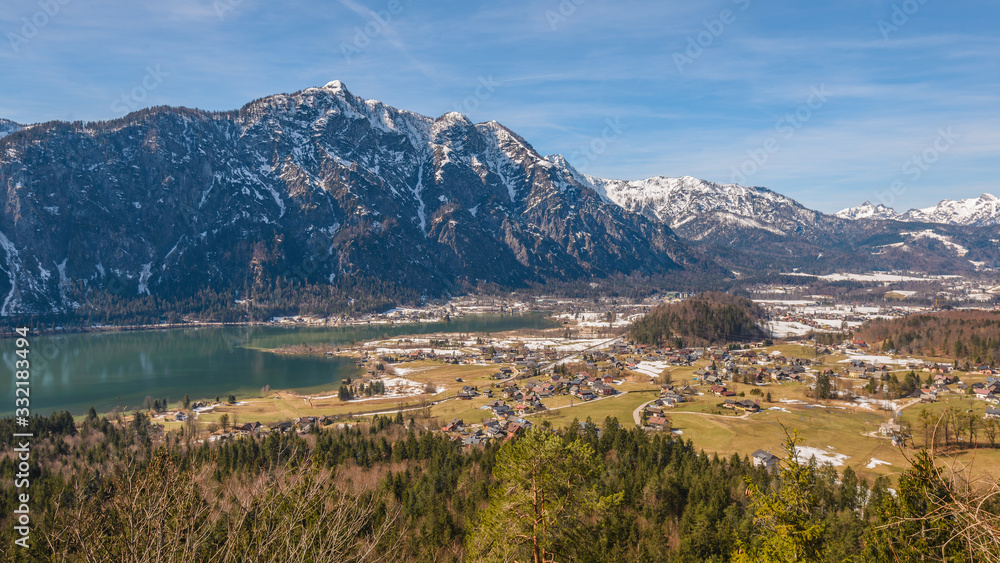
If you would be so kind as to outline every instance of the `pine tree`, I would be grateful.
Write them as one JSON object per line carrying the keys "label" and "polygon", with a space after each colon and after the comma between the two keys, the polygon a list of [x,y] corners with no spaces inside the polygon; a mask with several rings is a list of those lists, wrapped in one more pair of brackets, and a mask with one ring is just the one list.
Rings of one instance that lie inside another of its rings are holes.
{"label": "pine tree", "polygon": [[579,542],[570,539],[581,528],[586,518],[596,516],[621,502],[623,492],[601,497],[595,488],[601,472],[601,465],[592,448],[581,440],[568,441],[559,436],[533,429],[515,441],[505,444],[498,454],[493,472],[498,484],[490,493],[491,503],[482,513],[477,526],[467,541],[468,555],[472,560],[526,558],[536,563],[551,561],[557,555],[561,560],[570,559]]}
{"label": "pine tree", "polygon": [[815,485],[817,478],[815,464],[799,462],[796,451],[797,431],[789,436],[786,430],[785,453],[777,490],[766,492],[747,477],[747,491],[754,514],[754,535],[750,545],[738,541],[738,549],[733,555],[733,561],[738,563],[761,562],[808,562],[821,560],[823,552],[823,536],[826,526],[812,515],[818,511],[819,503],[815,493]]}

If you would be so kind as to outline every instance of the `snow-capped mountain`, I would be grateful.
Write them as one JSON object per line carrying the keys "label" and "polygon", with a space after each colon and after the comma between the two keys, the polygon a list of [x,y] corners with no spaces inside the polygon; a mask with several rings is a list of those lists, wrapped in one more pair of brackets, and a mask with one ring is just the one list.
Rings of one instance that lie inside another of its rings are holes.
{"label": "snow-capped mountain", "polygon": [[797,268],[818,272],[838,271],[847,268],[860,270],[892,268],[937,271],[971,270],[975,264],[997,264],[1000,252],[985,232],[958,226],[929,228],[915,233],[913,228],[884,220],[898,217],[890,208],[869,203],[831,216],[808,209],[795,200],[762,187],[748,187],[735,184],[721,185],[691,177],[657,177],[633,181],[603,179],[578,173],[558,154],[548,160],[568,170],[573,177],[593,187],[605,200],[664,223],[706,255],[727,268],[736,270],[763,271]]}
{"label": "snow-capped mountain", "polygon": [[973,226],[995,226],[1000,224],[1000,198],[988,193],[984,193],[978,198],[970,198],[959,200],[943,200],[936,205],[928,208],[910,210],[902,215],[900,220],[918,222],[940,223]]}
{"label": "snow-capped mountain", "polygon": [[920,209],[912,209],[904,213],[897,213],[891,208],[882,205],[874,206],[867,201],[860,206],[843,210],[837,213],[837,216],[850,219],[877,219],[907,222],[934,223],[982,227],[1000,225],[1000,198],[985,192],[980,197],[957,200],[946,199],[933,206]]}
{"label": "snow-capped mountain", "polygon": [[866,200],[864,203],[858,206],[841,210],[835,214],[838,217],[851,220],[865,219],[886,220],[898,220],[899,215],[891,208],[881,204],[875,205]]}
{"label": "snow-capped mountain", "polygon": [[23,128],[18,124],[14,122],[4,119],[0,119],[0,139]]}
{"label": "snow-capped mountain", "polygon": [[[722,185],[687,176],[679,178],[657,177],[634,181],[614,180],[585,176],[586,181],[605,199],[633,212],[639,213],[667,224],[676,232],[685,238],[700,240],[710,236],[714,231],[746,228],[759,229],[777,235],[784,235],[800,229],[803,224],[815,224],[822,214],[806,208],[792,199],[762,187],[747,187],[736,184]],[[559,157],[549,157],[552,161],[559,162]]]}
{"label": "snow-capped mountain", "polygon": [[380,284],[433,295],[485,281],[510,287],[536,281],[601,277],[617,273],[660,273],[698,262],[668,227],[607,202],[572,173],[541,157],[523,138],[496,122],[474,124],[455,112],[434,119],[354,96],[338,80],[321,87],[258,99],[235,111],[217,112],[157,107],[103,123],[44,123],[0,138],[0,183],[7,192],[0,214],[0,314],[65,310],[78,306],[91,290],[110,289],[124,296],[153,295],[185,296],[207,287],[239,296],[260,279],[313,284]]}

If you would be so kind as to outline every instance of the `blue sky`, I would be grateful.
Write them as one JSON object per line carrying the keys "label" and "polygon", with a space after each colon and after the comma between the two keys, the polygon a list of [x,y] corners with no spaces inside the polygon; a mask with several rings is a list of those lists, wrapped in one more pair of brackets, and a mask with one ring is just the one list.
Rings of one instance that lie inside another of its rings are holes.
{"label": "blue sky", "polygon": [[342,80],[352,93],[434,117],[458,109],[477,122],[495,119],[521,134],[542,154],[561,153],[588,174],[618,178],[689,175],[719,182],[766,186],[827,213],[868,200],[890,204],[899,210],[930,205],[940,200],[1000,192],[1000,7],[995,0],[852,0],[809,2],[748,0],[676,1],[547,0],[494,2],[389,0],[290,1],[234,0],[105,1],[101,0],[7,0],[0,8],[0,116],[23,123],[51,120],[100,120],[119,116],[134,108],[165,104],[216,110],[237,108],[254,98]]}

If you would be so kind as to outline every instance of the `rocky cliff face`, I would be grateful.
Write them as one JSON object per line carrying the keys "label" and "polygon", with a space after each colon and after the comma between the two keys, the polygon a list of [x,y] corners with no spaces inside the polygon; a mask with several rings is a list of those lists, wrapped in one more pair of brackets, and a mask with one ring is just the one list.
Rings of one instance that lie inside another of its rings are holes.
{"label": "rocky cliff face", "polygon": [[496,122],[474,124],[456,112],[433,119],[356,97],[335,81],[326,86],[257,100],[234,112],[211,113],[181,108],[152,108],[114,121],[88,124],[54,122],[24,127],[0,124],[0,181],[6,196],[0,218],[0,314],[73,309],[89,290],[113,287],[129,295],[188,295],[204,287],[232,290],[236,298],[257,280],[284,277],[311,283],[336,283],[344,276],[365,275],[435,295],[463,282],[487,281],[514,287],[528,282],[636,272],[659,273],[697,262],[667,226],[607,202],[571,172],[541,157],[526,141]]}

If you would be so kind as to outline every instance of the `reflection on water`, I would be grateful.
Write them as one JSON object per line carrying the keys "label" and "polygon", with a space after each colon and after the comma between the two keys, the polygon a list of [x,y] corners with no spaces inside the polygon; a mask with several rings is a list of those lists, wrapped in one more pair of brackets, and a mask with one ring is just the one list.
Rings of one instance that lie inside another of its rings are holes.
{"label": "reflection on water", "polygon": [[[342,345],[384,337],[437,332],[482,333],[527,328],[549,328],[557,324],[539,314],[524,315],[478,315],[465,317],[446,323],[427,323],[415,325],[373,325],[333,328],[233,327],[114,333],[94,333],[32,338],[29,359],[31,363],[31,404],[33,413],[47,413],[68,408],[73,414],[83,414],[91,406],[104,413],[120,403],[128,409],[139,407],[145,397],[165,398],[173,405],[187,393],[192,400],[219,396],[256,394],[265,384],[277,389],[311,390],[336,387],[343,378],[355,376],[359,371],[352,359],[288,356],[269,353],[263,350],[304,343]],[[14,390],[14,340],[1,341],[3,359],[0,370],[10,401],[1,402],[0,414],[12,415]]]}

